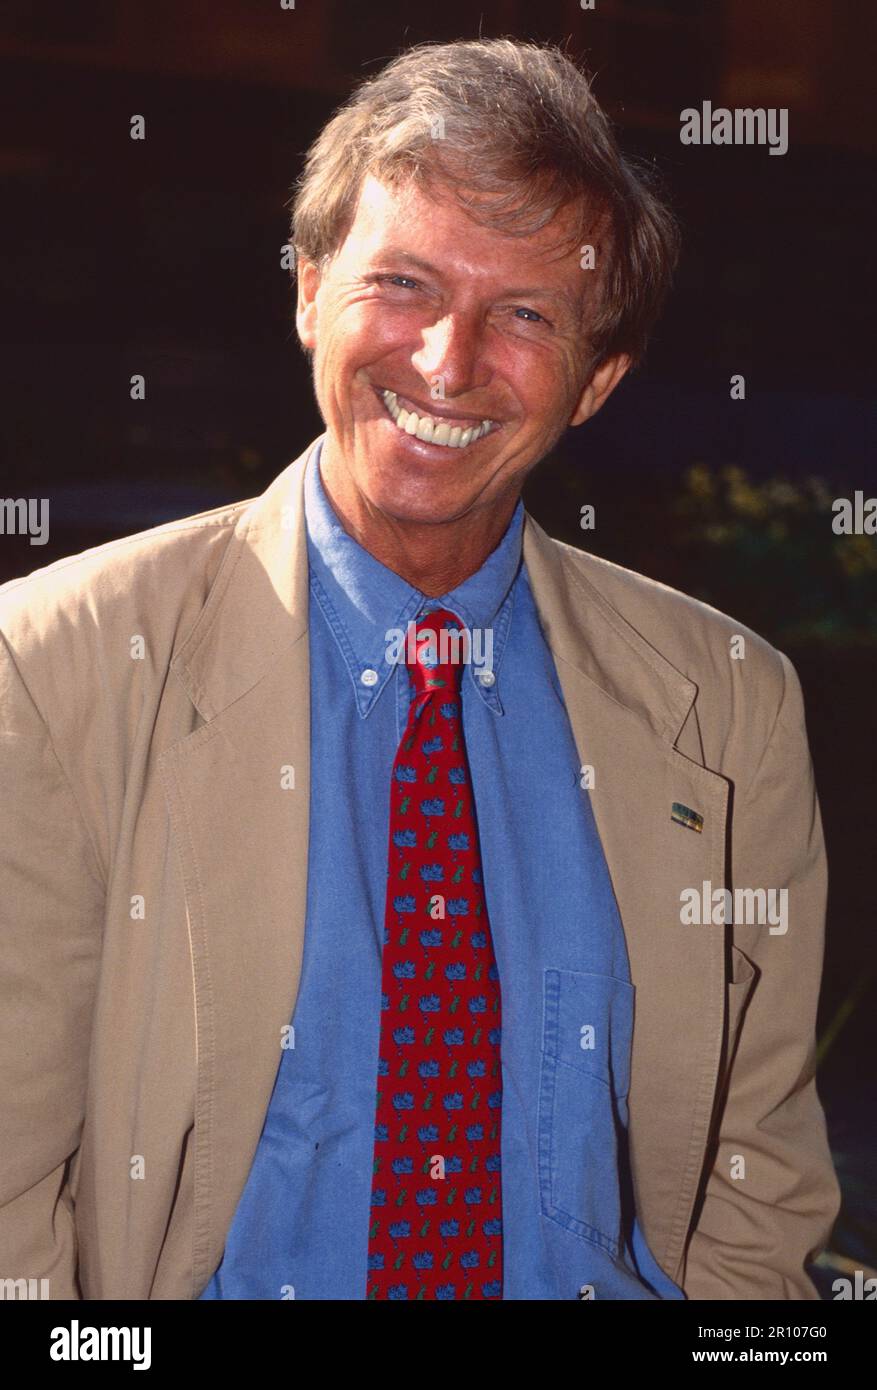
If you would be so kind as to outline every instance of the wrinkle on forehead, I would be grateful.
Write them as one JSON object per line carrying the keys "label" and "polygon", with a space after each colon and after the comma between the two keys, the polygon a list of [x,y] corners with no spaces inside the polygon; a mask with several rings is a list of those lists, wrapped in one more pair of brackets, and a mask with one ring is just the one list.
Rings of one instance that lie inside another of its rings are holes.
{"label": "wrinkle on forehead", "polygon": [[[462,169],[457,176],[445,166],[436,164],[414,170],[407,168],[395,169],[387,176],[366,173],[359,196],[367,196],[367,183],[389,190],[406,211],[418,197],[425,197],[438,206],[448,206],[452,201],[474,223],[511,240],[532,239],[540,243],[540,255],[549,260],[567,254],[586,236],[599,254],[608,251],[611,240],[611,215],[605,200],[596,192],[590,198],[570,193],[563,196],[537,174],[526,191],[520,180],[503,182],[491,190],[483,182],[467,183]],[[557,233],[554,239],[542,235],[551,227]]]}

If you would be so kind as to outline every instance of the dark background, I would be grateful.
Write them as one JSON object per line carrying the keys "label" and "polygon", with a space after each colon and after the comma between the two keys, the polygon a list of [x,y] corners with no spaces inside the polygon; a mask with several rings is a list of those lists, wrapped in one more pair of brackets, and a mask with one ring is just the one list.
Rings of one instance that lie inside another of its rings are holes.
{"label": "dark background", "polygon": [[[258,493],[322,429],[293,327],[289,277],[280,267],[290,190],[308,144],[351,84],[412,42],[483,35],[558,40],[586,62],[627,151],[656,162],[685,234],[676,289],[641,370],[629,376],[595,420],[573,432],[527,482],[525,503],[550,533],[705,599],[761,633],[789,654],[802,678],[832,874],[817,1075],[845,1200],[832,1242],[835,1270],[877,1265],[877,1204],[870,1179],[875,1150],[873,887],[877,641],[877,538],[833,534],[831,500],[877,492],[873,463],[871,231],[866,220],[875,176],[872,6],[819,0],[597,0],[593,13],[572,0],[354,4],[347,0],[300,0],[287,12],[277,0],[41,0],[0,0],[3,238],[0,266],[2,495],[50,498],[51,541],[37,548],[20,536],[0,536],[0,582],[119,535]],[[789,151],[780,158],[763,147],[681,146],[679,111],[708,99],[715,105],[789,108]],[[146,375],[147,400],[129,400],[131,374]],[[596,531],[578,529],[583,504],[596,506]],[[146,141],[128,138],[133,114],[146,117]],[[745,376],[746,401],[730,400],[730,377]],[[832,1270],[815,1272],[829,1298]]]}

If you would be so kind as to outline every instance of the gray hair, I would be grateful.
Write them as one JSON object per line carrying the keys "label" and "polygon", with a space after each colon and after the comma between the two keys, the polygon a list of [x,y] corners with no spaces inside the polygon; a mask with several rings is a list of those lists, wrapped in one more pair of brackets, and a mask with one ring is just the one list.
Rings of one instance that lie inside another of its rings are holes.
{"label": "gray hair", "polygon": [[504,39],[418,44],[389,63],[377,75],[361,84],[326,124],[308,152],[292,197],[291,241],[298,255],[319,265],[339,250],[353,221],[364,176],[369,173],[392,185],[412,180],[428,191],[434,184],[448,185],[465,211],[477,221],[513,235],[527,235],[549,224],[559,210],[575,208],[575,244],[584,239],[595,248],[601,288],[587,331],[595,362],[626,352],[637,366],[667,294],[679,254],[679,228],[673,213],[659,195],[653,170],[622,155],[607,117],[592,93],[590,79],[558,47]]}

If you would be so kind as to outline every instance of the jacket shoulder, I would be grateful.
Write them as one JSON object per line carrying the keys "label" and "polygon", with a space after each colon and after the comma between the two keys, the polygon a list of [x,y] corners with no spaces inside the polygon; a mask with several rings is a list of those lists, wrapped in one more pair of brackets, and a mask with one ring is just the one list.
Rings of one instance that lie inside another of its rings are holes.
{"label": "jacket shoulder", "polygon": [[90,633],[122,632],[135,619],[154,622],[159,612],[176,625],[190,607],[199,611],[209,592],[240,516],[252,499],[191,515],[95,546],[55,561],[0,586],[0,632],[12,648],[25,657],[53,641],[63,641],[64,633],[74,633],[80,641]]}
{"label": "jacket shoulder", "polygon": [[669,662],[701,688],[727,689],[735,674],[755,677],[753,684],[769,705],[780,703],[792,664],[779,650],[745,623],[693,596],[623,566],[555,539],[567,574],[580,582],[585,591],[594,589],[612,609]]}

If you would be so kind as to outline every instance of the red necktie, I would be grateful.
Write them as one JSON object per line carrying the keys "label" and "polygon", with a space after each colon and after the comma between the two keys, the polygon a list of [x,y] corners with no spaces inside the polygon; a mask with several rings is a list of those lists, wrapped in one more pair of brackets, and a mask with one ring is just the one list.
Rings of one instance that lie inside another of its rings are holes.
{"label": "red necktie", "polygon": [[416,623],[416,641],[406,643],[406,663],[416,692],[392,770],[388,876],[382,968],[382,1003],[372,1195],[369,1236],[367,1297],[381,1299],[502,1299],[500,987],[485,900],[473,794],[461,722],[462,642],[442,648],[442,628],[464,628],[454,613],[438,608]]}

